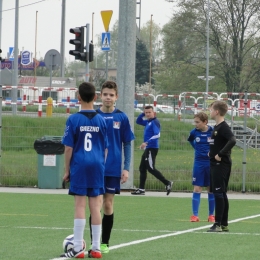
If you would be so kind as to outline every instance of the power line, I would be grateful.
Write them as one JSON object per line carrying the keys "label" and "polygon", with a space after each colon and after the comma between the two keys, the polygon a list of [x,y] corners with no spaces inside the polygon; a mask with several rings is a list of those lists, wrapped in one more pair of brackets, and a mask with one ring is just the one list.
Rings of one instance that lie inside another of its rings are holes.
{"label": "power line", "polygon": [[[21,8],[36,4],[38,4],[38,3],[46,1],[47,0],[43,0],[29,4],[21,6],[18,7]],[[8,9],[1,11],[3,12],[8,11],[15,10],[15,8],[10,8],[12,9]]]}

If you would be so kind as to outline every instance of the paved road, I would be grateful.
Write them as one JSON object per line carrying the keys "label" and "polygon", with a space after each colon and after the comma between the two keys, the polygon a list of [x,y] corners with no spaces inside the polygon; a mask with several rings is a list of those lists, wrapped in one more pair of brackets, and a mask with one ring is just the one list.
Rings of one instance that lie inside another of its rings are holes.
{"label": "paved road", "polygon": [[[69,190],[65,189],[49,189],[29,188],[18,188],[0,187],[0,193],[14,193],[45,194],[67,194]],[[254,200],[260,200],[260,194],[239,193],[228,193],[229,200],[230,199],[236,199],[249,200],[247,199]],[[168,197],[185,198],[191,198],[191,193],[179,192],[171,192]],[[165,192],[155,192],[147,191],[145,195],[145,196],[162,197],[167,197]],[[125,190],[121,191],[121,196],[130,196],[134,197],[134,195],[131,195],[130,191],[123,191]],[[205,192],[203,193],[202,194],[202,198],[207,198],[207,193]]]}

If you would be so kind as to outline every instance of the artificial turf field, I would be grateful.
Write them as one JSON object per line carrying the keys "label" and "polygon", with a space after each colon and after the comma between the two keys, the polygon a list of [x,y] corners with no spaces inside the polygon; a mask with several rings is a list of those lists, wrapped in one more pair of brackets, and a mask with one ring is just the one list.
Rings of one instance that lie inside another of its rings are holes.
{"label": "artificial turf field", "polygon": [[[164,196],[157,197],[149,196],[132,196],[118,195],[115,199],[115,220],[110,242],[110,254],[103,254],[103,259],[112,260],[126,260],[189,259],[242,259],[260,259],[260,200],[230,199],[230,222],[229,226],[230,232],[226,233],[207,233],[206,230],[212,225],[207,222],[207,199],[202,198],[199,214],[201,222],[195,223],[188,222],[191,214],[191,198],[183,198],[175,197],[173,192],[170,197]],[[73,214],[74,208],[73,197],[63,194],[42,194],[8,193],[0,193],[0,260],[57,259],[62,252],[62,242],[65,237],[73,233]],[[87,225],[84,237],[89,248],[89,229]],[[88,209],[86,215],[89,216]]]}

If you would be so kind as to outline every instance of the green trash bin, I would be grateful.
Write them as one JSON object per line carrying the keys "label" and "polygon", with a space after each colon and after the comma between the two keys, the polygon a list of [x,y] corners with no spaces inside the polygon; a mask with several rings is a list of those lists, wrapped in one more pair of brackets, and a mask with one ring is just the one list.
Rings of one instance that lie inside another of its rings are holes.
{"label": "green trash bin", "polygon": [[62,136],[43,136],[42,138],[35,140],[34,144],[34,148],[38,154],[38,188],[43,189],[58,189],[62,188],[62,178],[64,174],[64,152],[65,146],[61,143],[62,139]]}

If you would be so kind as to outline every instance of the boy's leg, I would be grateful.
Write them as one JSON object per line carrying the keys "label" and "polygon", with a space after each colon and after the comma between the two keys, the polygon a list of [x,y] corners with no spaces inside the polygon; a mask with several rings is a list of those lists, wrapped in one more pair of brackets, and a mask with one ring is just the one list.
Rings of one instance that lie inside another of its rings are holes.
{"label": "boy's leg", "polygon": [[230,176],[231,172],[231,164],[227,164],[224,173],[224,182],[225,186],[223,194],[223,196],[225,204],[221,225],[226,226],[227,228],[228,224],[228,219],[229,207],[229,203],[227,195],[227,190]]}
{"label": "boy's leg", "polygon": [[223,194],[225,189],[223,174],[225,170],[225,165],[222,164],[224,163],[218,162],[216,163],[211,165],[211,170],[210,168],[211,174],[211,191],[213,192],[215,200],[215,222],[213,226],[207,231],[210,232],[220,232],[222,231],[221,226],[225,204],[224,198]]}
{"label": "boy's leg", "polygon": [[214,194],[212,193],[208,193],[208,202],[209,212],[209,216],[213,216],[214,215],[215,205],[215,201]]}
{"label": "boy's leg", "polygon": [[142,156],[139,168],[140,174],[140,180],[139,187],[141,190],[145,190],[145,186],[147,175],[146,161],[145,150]]}
{"label": "boy's leg", "polygon": [[[105,193],[104,195],[103,204],[103,211],[104,213],[102,221],[102,231],[101,244],[107,245],[105,246],[108,247],[109,245],[110,236],[112,231],[114,219],[113,205],[114,199],[114,194]],[[103,253],[108,253],[108,248],[107,250],[102,250],[105,252]]]}
{"label": "boy's leg", "polygon": [[202,188],[198,186],[194,186],[193,194],[192,199],[192,206],[193,216],[198,216],[199,208],[200,204],[201,192]]}
{"label": "boy's leg", "polygon": [[102,197],[100,194],[99,196],[93,197],[89,197],[89,207],[91,215],[91,219],[92,237],[92,250],[95,251],[100,251],[100,245],[101,227],[101,215],[100,211],[102,206]]}
{"label": "boy's leg", "polygon": [[193,214],[190,218],[190,221],[193,222],[199,222],[198,211],[199,213],[200,202],[201,198],[202,186],[204,186],[204,164],[202,168],[202,166],[200,162],[197,162],[195,159],[193,167],[192,180],[193,189],[192,202],[192,210]]}
{"label": "boy's leg", "polygon": [[146,167],[150,173],[156,177],[159,180],[167,186],[167,185],[171,182],[165,178],[160,171],[158,171],[155,167],[155,162],[158,151],[158,149],[150,149],[148,148],[146,152],[146,157],[145,164],[146,162]]}
{"label": "boy's leg", "polygon": [[223,215],[221,223],[221,225],[226,226],[228,226],[228,217],[229,207],[229,203],[228,198],[226,193],[223,193],[224,203],[225,206],[223,211]]}
{"label": "boy's leg", "polygon": [[83,248],[83,243],[84,231],[86,222],[85,215],[86,202],[86,198],[87,197],[83,196],[74,195],[75,206],[74,221],[74,244],[73,248],[68,250],[68,252],[62,254],[60,257],[71,258],[84,258],[84,254],[85,248]]}
{"label": "boy's leg", "polygon": [[74,226],[74,249],[77,253],[78,252],[83,249],[82,248],[84,235],[84,231],[86,222],[85,216],[86,202],[86,197],[84,196],[79,196],[75,195],[74,197],[75,203],[75,207]]}

